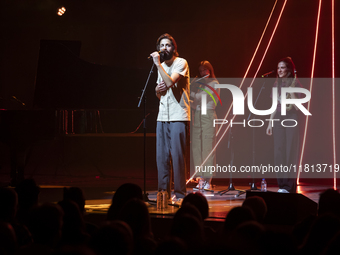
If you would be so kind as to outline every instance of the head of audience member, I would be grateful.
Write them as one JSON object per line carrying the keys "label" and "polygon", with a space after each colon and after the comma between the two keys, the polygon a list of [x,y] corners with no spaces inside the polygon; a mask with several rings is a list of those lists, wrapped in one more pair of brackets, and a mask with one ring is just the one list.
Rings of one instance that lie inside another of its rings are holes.
{"label": "head of audience member", "polygon": [[339,231],[327,245],[324,251],[323,255],[334,255],[339,254],[340,248],[340,233]]}
{"label": "head of audience member", "polygon": [[329,189],[320,194],[320,196],[318,206],[318,215],[322,215],[327,213],[331,213],[338,217],[340,217],[340,195],[338,191],[333,189]]}
{"label": "head of audience member", "polygon": [[183,202],[181,208],[178,209],[174,216],[174,221],[178,218],[182,217],[184,215],[190,215],[196,218],[200,221],[203,221],[202,215],[197,207],[190,203],[187,203],[183,204]]}
{"label": "head of audience member", "polygon": [[96,253],[100,255],[110,255],[108,254],[127,255],[132,254],[133,248],[133,234],[131,229],[128,224],[122,221],[109,221],[100,226],[92,241],[92,246]]}
{"label": "head of audience member", "polygon": [[142,200],[143,198],[142,190],[138,185],[130,183],[125,183],[118,188],[114,195],[112,199],[111,205],[108,211],[107,218],[107,220],[116,220],[119,213],[122,208],[126,202],[133,198],[137,198]]}
{"label": "head of audience member", "polygon": [[85,197],[83,191],[78,187],[72,187],[68,188],[64,187],[63,190],[63,200],[70,200],[75,202],[78,206],[81,213],[83,213],[85,210]]}
{"label": "head of audience member", "polygon": [[137,198],[134,198],[127,201],[120,211],[118,215],[118,220],[122,220],[128,224],[132,230],[135,241],[136,240],[141,238],[152,237],[151,225],[150,221],[150,217],[147,206],[142,200]]}
{"label": "head of audience member", "polygon": [[63,216],[62,237],[62,243],[71,245],[76,244],[83,244],[90,238],[85,232],[85,225],[82,214],[79,209],[78,205],[74,201],[68,200],[64,200],[57,203],[62,208],[63,212]]}
{"label": "head of audience member", "polygon": [[[173,237],[168,237],[164,239],[164,240],[160,242],[155,251],[154,255],[172,255],[174,254],[179,255],[183,255],[188,254],[187,247],[183,240],[180,239],[180,238],[172,236]],[[168,248],[171,247],[171,249]]]}
{"label": "head of audience member", "polygon": [[264,226],[256,221],[246,221],[238,226],[235,230],[235,234],[236,233],[243,238],[242,239],[248,240],[250,239],[254,239],[258,240],[258,239],[265,231],[265,230]]}
{"label": "head of audience member", "polygon": [[312,215],[307,215],[302,221],[297,223],[294,227],[292,235],[293,235],[297,246],[301,246],[306,238],[313,224],[317,217],[318,216]]}
{"label": "head of audience member", "polygon": [[232,235],[229,235],[229,242],[230,246],[233,250],[237,251],[241,254],[261,254],[261,248],[259,244],[259,241],[264,232],[265,232],[265,228],[261,224],[256,221],[249,221],[242,223],[238,226],[234,230]]}
{"label": "head of audience member", "polygon": [[224,226],[224,230],[226,233],[234,230],[241,224],[250,221],[254,221],[255,219],[254,213],[249,208],[245,207],[233,207],[229,212],[226,217]]}
{"label": "head of audience member", "polygon": [[46,245],[53,248],[60,240],[62,231],[63,219],[63,212],[60,206],[53,204],[47,203],[38,206],[31,210],[29,214],[28,219],[27,226],[33,237],[34,242],[38,244]]}
{"label": "head of audience member", "polygon": [[[174,218],[173,223],[171,230],[171,235],[175,237],[177,237],[184,241],[184,242],[190,251],[196,250],[201,248],[204,244],[204,241],[203,222],[195,216],[191,214],[185,214],[181,215],[178,215]],[[194,208],[198,211],[194,206],[190,205]],[[198,214],[200,215],[199,211]]]}
{"label": "head of audience member", "polygon": [[2,208],[0,211],[0,221],[8,222],[12,222],[15,218],[17,210],[18,203],[17,199],[17,195],[15,191],[13,189],[7,188],[0,188],[0,196],[2,200],[2,204],[3,204]]}
{"label": "head of audience member", "polygon": [[333,239],[340,230],[340,219],[332,214],[323,214],[316,219],[312,226],[306,239],[304,244],[301,249],[301,254],[321,254],[326,247],[329,242]]}
{"label": "head of audience member", "polygon": [[255,218],[258,222],[263,223],[263,221],[267,213],[267,206],[263,198],[258,196],[253,196],[245,199],[242,205],[242,207],[247,207],[253,211]]}
{"label": "head of audience member", "polygon": [[203,61],[201,61],[199,65],[199,69],[200,77],[205,77],[203,76],[209,75],[205,78],[216,78],[213,67],[209,61],[205,60]]}
{"label": "head of audience member", "polygon": [[11,224],[7,222],[4,222],[0,221],[0,254],[9,255],[15,254],[16,251],[18,247],[15,232]]}
{"label": "head of audience member", "polygon": [[183,206],[187,204],[190,204],[196,207],[199,211],[201,215],[201,217],[204,221],[209,215],[209,208],[207,200],[201,193],[197,192],[198,193],[192,193],[188,194],[183,200],[182,205]]}
{"label": "head of audience member", "polygon": [[40,192],[40,188],[36,183],[34,179],[24,179],[23,181],[19,182],[15,189],[17,193],[18,197],[18,203],[20,208],[30,208],[38,204],[38,197]]}
{"label": "head of audience member", "polygon": [[[3,205],[0,210],[0,221],[10,223],[13,228],[15,232],[18,247],[21,248],[21,247],[30,245],[33,242],[31,234],[28,230],[26,226],[17,221],[17,217],[16,217],[18,205],[17,194],[14,189],[10,188],[0,188],[0,196],[2,200]],[[25,211],[26,214],[28,214],[28,211]]]}
{"label": "head of audience member", "polygon": [[18,184],[15,189],[17,193],[18,197],[18,204],[17,219],[20,223],[25,224],[26,224],[27,217],[29,210],[38,205],[38,199],[40,191],[40,188],[36,183],[34,179],[25,179],[18,183]]}

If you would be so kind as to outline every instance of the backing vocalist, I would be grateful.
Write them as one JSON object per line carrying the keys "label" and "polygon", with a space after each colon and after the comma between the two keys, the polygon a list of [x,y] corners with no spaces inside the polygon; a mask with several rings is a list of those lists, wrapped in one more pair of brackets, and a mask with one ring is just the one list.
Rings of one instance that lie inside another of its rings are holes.
{"label": "backing vocalist", "polygon": [[[291,127],[285,127],[278,125],[272,127],[270,121],[266,131],[267,135],[273,135],[274,139],[274,162],[275,166],[284,165],[282,166],[298,165],[299,149],[299,126]],[[296,70],[295,65],[290,57],[286,57],[279,61],[277,67],[277,79],[274,86],[278,88],[278,102],[277,109],[271,114],[270,119],[276,119],[281,121],[285,118],[296,120],[298,122],[299,115],[296,106],[288,105],[287,108],[287,116],[282,116],[280,111],[281,107],[281,87],[292,87],[301,86],[296,77]],[[280,172],[277,175],[277,179],[279,188],[278,193],[296,193],[296,174],[292,173]],[[299,97],[299,94],[292,93],[286,96],[293,98]]]}

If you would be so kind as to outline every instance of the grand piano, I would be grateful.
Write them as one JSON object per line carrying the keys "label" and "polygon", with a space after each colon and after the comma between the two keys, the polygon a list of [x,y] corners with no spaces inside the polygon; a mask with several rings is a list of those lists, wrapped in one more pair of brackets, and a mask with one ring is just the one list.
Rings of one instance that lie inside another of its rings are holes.
{"label": "grand piano", "polygon": [[[11,153],[11,182],[13,186],[24,177],[24,170],[27,159],[26,150],[33,143],[42,139],[50,139],[65,135],[92,133],[117,133],[132,132],[143,118],[143,111],[137,107],[139,97],[149,70],[141,69],[131,69],[90,63],[80,58],[81,41],[75,41],[41,40],[33,104],[32,110],[24,106],[19,110],[0,109],[0,123],[1,141],[9,146]],[[151,108],[150,127],[152,133],[155,127],[156,110]],[[147,96],[154,98],[153,86],[147,91]],[[154,84],[155,76],[149,82]],[[155,106],[156,99],[154,101],[151,107]]]}

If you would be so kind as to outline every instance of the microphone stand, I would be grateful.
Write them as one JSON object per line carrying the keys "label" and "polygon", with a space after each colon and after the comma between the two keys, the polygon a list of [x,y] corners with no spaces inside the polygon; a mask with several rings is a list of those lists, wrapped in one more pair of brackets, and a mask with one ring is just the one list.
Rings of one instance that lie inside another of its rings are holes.
{"label": "microphone stand", "polygon": [[[240,192],[234,197],[238,197],[243,194],[247,191],[259,190],[256,185],[254,176],[254,172],[252,172],[252,183],[250,183],[250,189],[249,189],[245,191]],[[255,164],[255,130],[256,129],[252,128],[252,162],[254,166]],[[254,107],[255,108],[259,98],[262,92],[262,91],[265,87],[265,81],[264,81],[260,90],[258,94],[255,102]],[[252,115],[251,111],[248,116],[247,121],[249,121],[249,120]],[[264,77],[268,77],[269,74],[268,74]]]}
{"label": "microphone stand", "polygon": [[[157,200],[150,200],[148,197],[149,194],[146,191],[146,96],[144,96],[147,86],[155,65],[153,61],[153,64],[151,68],[146,82],[143,90],[138,104],[138,109],[140,106],[143,99],[144,105],[144,109],[143,114],[144,112],[143,121],[143,132],[144,130],[143,139],[143,199],[144,201],[149,203],[150,204],[157,205]],[[180,207],[179,205],[175,204],[168,203],[168,205],[176,207]]]}
{"label": "microphone stand", "polygon": [[144,189],[143,198],[145,202],[156,202],[154,201],[149,200],[148,195],[148,193],[146,193],[146,96],[144,95],[146,91],[149,80],[153,71],[155,65],[153,61],[153,63],[151,69],[148,76],[143,90],[142,89],[142,93],[139,99],[138,108],[140,107],[142,101],[142,99],[144,103],[143,112],[143,132],[144,130],[143,139],[143,191]]}
{"label": "microphone stand", "polygon": [[[230,174],[229,187],[227,189],[216,192],[221,196],[230,191],[238,191],[238,192],[243,194],[246,191],[242,190],[236,189],[235,188],[232,181],[232,172],[230,172]],[[230,148],[231,153],[231,157],[230,162],[231,167],[233,166],[234,156],[233,139],[232,128],[231,126],[229,132],[228,145],[228,149]]]}

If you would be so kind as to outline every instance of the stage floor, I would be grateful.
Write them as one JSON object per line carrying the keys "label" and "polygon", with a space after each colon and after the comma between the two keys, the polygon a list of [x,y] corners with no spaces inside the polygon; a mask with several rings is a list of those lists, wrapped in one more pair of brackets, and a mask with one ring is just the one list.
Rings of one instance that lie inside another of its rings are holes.
{"label": "stage floor", "polygon": [[[41,188],[39,202],[57,202],[62,200],[63,194],[63,187],[79,187],[84,190],[86,201],[86,210],[88,214],[105,214],[110,206],[112,197],[119,186],[125,183],[133,183],[139,185],[143,190],[145,185],[150,200],[156,200],[157,186],[157,170],[155,156],[155,146],[148,146],[145,173],[146,178],[144,183],[143,152],[143,137],[139,134],[134,135],[128,134],[90,134],[88,135],[75,135],[67,136],[61,139],[42,141],[31,146],[29,152],[29,156],[26,160],[25,171],[25,178],[33,178]],[[204,192],[210,207],[210,219],[223,220],[228,212],[234,207],[242,205],[246,194],[236,197],[238,191],[232,191],[220,196],[217,192],[228,188],[230,178],[223,179],[213,178],[214,192]],[[333,187],[333,179],[301,179],[297,191],[317,203],[320,193]],[[8,146],[0,143],[0,186],[7,186],[10,182],[10,156]],[[179,207],[170,207],[166,210],[156,210],[155,205],[149,205],[149,210],[152,216],[173,216]],[[250,179],[239,179],[233,178],[235,188],[245,190],[250,188]],[[267,178],[268,191],[276,192],[278,190],[276,178]],[[155,144],[155,135],[149,134],[147,144]],[[255,184],[259,187],[261,179],[255,179]],[[193,192],[192,188],[195,184],[188,186],[188,192]],[[192,175],[188,172],[187,178]]]}
{"label": "stage floor", "polygon": [[[237,191],[230,191],[221,196],[218,192],[228,188],[227,186],[217,185],[214,188],[214,192],[206,191],[203,192],[207,199],[209,204],[209,220],[223,221],[228,212],[234,207],[241,206],[246,197],[245,193],[238,196],[239,192]],[[106,187],[81,187],[84,191],[86,199],[86,203],[85,207],[87,214],[106,214],[111,202],[112,197],[116,191]],[[64,186],[51,185],[47,186],[42,185],[41,187],[40,202],[57,202],[62,199],[62,189]],[[328,185],[314,185],[301,183],[298,187],[298,193],[300,193],[317,203],[318,202],[320,193],[330,188]],[[149,211],[152,217],[158,217],[167,216],[171,217],[175,214],[179,207],[177,206],[168,206],[168,209],[157,210],[155,203],[147,203],[148,205]],[[151,200],[156,200],[157,190],[148,190],[149,198]],[[268,192],[275,192],[279,189],[276,187],[268,187]],[[249,186],[238,186],[235,188],[242,190],[249,189]],[[188,188],[188,192],[195,192],[192,188]]]}
{"label": "stage floor", "polygon": [[[121,171],[130,177],[124,176],[118,178],[113,176],[106,176],[106,178],[93,174],[88,174],[79,170],[78,175],[63,174],[65,175],[57,175],[50,173],[25,175],[26,178],[34,178],[41,189],[39,197],[39,202],[50,202],[55,203],[62,200],[63,194],[63,187],[80,187],[84,192],[86,200],[85,208],[88,215],[92,215],[96,214],[102,219],[104,219],[116,189],[124,183],[134,183],[138,185],[143,189],[144,185],[144,179],[139,177],[134,177],[135,172]],[[207,191],[203,192],[207,199],[209,204],[209,220],[216,221],[223,221],[228,212],[234,207],[241,206],[246,197],[245,193],[237,197],[238,191],[231,191],[222,195],[217,194],[219,191],[227,189],[229,184],[229,179],[213,179],[214,192]],[[308,180],[304,183],[302,179],[298,187],[297,192],[318,203],[320,193],[328,189],[333,188],[332,184],[332,180]],[[175,206],[170,206],[164,210],[157,210],[154,202],[148,205],[149,211],[152,217],[172,217],[179,208]],[[146,191],[150,200],[156,200],[157,188],[157,177],[146,178]],[[234,180],[235,189],[246,190],[250,188],[248,184],[249,180]],[[268,187],[268,191],[275,192],[278,190],[276,179],[267,179]],[[10,179],[8,173],[0,174],[3,186],[6,186]],[[186,191],[190,193],[193,192],[194,183]],[[255,184],[260,185],[260,179]]]}

